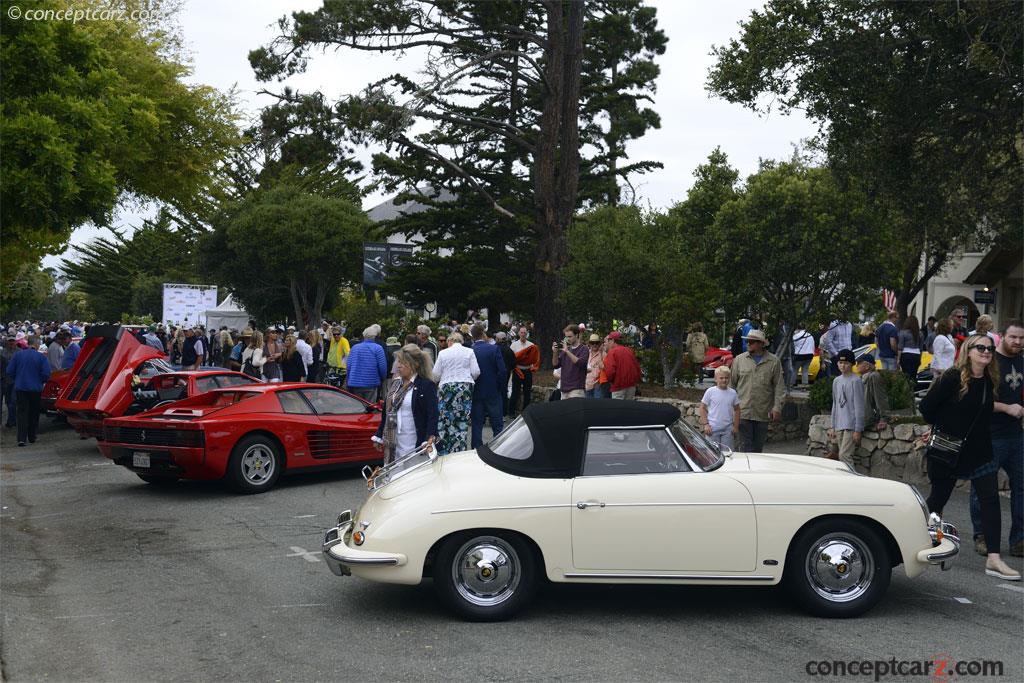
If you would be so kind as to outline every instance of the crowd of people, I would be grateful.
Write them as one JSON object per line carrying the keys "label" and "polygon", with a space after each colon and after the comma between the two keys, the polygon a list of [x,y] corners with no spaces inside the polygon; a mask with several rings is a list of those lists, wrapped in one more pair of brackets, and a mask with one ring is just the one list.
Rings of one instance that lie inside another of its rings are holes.
{"label": "crowd of people", "polygon": [[[958,478],[972,482],[971,510],[976,550],[986,556],[986,573],[1013,581],[1021,577],[1001,560],[996,471],[1005,469],[1011,482],[1010,554],[1021,556],[1024,539],[1024,469],[1021,438],[1024,324],[1012,319],[997,334],[988,315],[978,317],[974,331],[966,329],[966,312],[956,310],[949,318],[929,318],[922,328],[912,315],[901,322],[893,312],[877,327],[838,320],[813,332],[798,324],[786,346],[779,341],[790,334],[784,329],[771,343],[758,321],[741,319],[732,339],[733,361],[714,370],[714,385],[703,393],[700,410],[702,432],[718,443],[747,452],[761,452],[771,423],[780,419],[786,388],[808,380],[808,365],[816,350],[828,362],[832,380],[832,439],[837,458],[853,467],[856,448],[865,429],[886,430],[891,414],[884,382],[876,371],[876,355],[882,370],[901,370],[912,382],[918,377],[922,352],[931,352],[932,385],[919,407],[934,432],[961,442],[960,456],[952,468],[930,458],[927,471],[933,487],[927,501],[928,509],[940,515]],[[383,407],[381,426],[373,440],[389,461],[430,443],[441,455],[480,446],[488,421],[493,435],[531,403],[533,379],[541,364],[542,351],[532,340],[533,324],[506,324],[491,337],[484,322],[443,324],[434,330],[424,324],[403,338],[383,337],[380,325],[371,325],[350,343],[345,323],[323,322],[318,328],[305,330],[281,326],[239,331],[153,325],[133,331],[139,341],[165,353],[172,364],[189,370],[211,365],[233,369],[267,382],[311,381],[335,385]],[[549,400],[635,398],[643,375],[634,349],[654,349],[661,334],[654,323],[641,330],[627,324],[602,336],[581,323],[567,325],[549,351],[557,385]],[[19,446],[37,440],[40,392],[52,371],[72,367],[80,351],[78,341],[87,326],[74,322],[61,324],[11,323],[2,350],[3,401],[8,405],[6,427],[16,427]],[[693,363],[702,363],[711,343],[698,323],[691,328],[684,348]],[[875,343],[876,351],[855,356],[854,349]]]}

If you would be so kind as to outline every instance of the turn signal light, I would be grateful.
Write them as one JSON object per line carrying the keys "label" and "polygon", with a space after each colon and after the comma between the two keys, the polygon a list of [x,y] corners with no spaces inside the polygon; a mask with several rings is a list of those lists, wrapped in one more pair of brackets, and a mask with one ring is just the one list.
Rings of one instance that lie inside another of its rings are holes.
{"label": "turn signal light", "polygon": [[936,529],[936,539],[939,543],[940,542],[944,539],[944,534],[940,525]]}
{"label": "turn signal light", "polygon": [[358,546],[360,546],[364,543],[365,539],[365,534],[361,531],[357,531],[353,533],[352,538],[353,542]]}

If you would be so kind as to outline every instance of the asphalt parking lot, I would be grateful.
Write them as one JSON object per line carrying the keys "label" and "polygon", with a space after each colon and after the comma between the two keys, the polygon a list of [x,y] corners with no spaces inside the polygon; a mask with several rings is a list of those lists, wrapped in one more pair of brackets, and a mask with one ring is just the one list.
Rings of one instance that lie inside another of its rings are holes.
{"label": "asphalt parking lot", "polygon": [[[1002,662],[1004,680],[1023,680],[1024,587],[984,576],[982,559],[967,546],[953,569],[907,580],[897,568],[887,598],[863,618],[841,621],[812,618],[794,608],[780,590],[760,588],[621,587],[548,585],[524,613],[508,623],[475,624],[458,621],[441,609],[429,581],[418,587],[387,586],[332,575],[318,555],[322,534],[342,509],[358,507],[366,491],[357,469],[284,478],[276,489],[258,496],[235,496],[217,483],[184,482],[169,488],[152,487],[102,458],[92,441],[81,441],[67,428],[44,421],[38,444],[15,448],[10,430],[2,433],[0,468],[0,595],[3,613],[0,647],[5,681],[366,680],[642,680],[737,681],[875,680],[874,676],[826,676],[816,663],[852,660],[990,660]],[[965,493],[955,492],[946,517],[969,531]],[[930,680],[925,677],[886,676],[880,680]],[[1004,500],[1004,536],[1008,527],[1008,500]],[[964,675],[931,680],[970,680]],[[1021,558],[1007,558],[1020,570]]]}

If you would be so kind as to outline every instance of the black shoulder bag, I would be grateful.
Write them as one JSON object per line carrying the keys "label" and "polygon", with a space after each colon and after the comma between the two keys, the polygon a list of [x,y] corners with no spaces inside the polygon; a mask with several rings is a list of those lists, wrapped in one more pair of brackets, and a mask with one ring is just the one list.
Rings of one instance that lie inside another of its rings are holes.
{"label": "black shoulder bag", "polygon": [[983,386],[983,394],[981,404],[966,434],[961,438],[957,438],[934,427],[932,429],[925,456],[937,465],[951,471],[956,467],[960,454],[967,439],[974,427],[980,414],[984,408],[987,397],[987,382]]}

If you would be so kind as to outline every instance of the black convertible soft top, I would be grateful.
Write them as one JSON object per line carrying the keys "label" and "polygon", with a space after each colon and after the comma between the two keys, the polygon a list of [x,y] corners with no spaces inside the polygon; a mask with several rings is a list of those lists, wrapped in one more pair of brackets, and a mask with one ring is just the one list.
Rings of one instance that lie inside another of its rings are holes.
{"label": "black convertible soft top", "polygon": [[570,478],[579,475],[582,466],[587,429],[593,427],[628,427],[653,426],[666,427],[676,422],[681,416],[679,409],[671,404],[602,399],[572,399],[530,405],[521,416],[529,428],[533,442],[533,452],[524,459],[514,459],[496,454],[485,444],[476,450],[483,461],[501,471],[520,476],[542,478]]}

